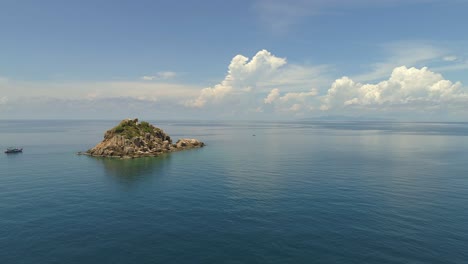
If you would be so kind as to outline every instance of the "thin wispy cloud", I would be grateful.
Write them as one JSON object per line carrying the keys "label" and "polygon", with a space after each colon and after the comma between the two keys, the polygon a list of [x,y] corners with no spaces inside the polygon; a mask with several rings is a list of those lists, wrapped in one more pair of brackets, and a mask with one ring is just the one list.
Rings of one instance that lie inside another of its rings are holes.
{"label": "thin wispy cloud", "polygon": [[141,77],[142,80],[147,81],[156,81],[167,80],[175,78],[178,75],[174,72],[170,71],[165,71],[161,72],[157,72],[156,74],[152,75],[146,75]]}
{"label": "thin wispy cloud", "polygon": [[440,2],[444,0],[382,0],[378,1],[372,0],[354,0],[350,1],[336,0],[292,0],[288,1],[278,0],[256,0],[253,4],[253,8],[256,12],[259,20],[262,25],[268,28],[275,33],[285,33],[292,27],[297,24],[299,24],[308,17],[323,15],[338,14],[343,11],[346,10],[361,8],[383,8],[396,5],[415,4],[421,3],[426,4],[432,2]]}
{"label": "thin wispy cloud", "polygon": [[382,61],[373,63],[370,63],[368,72],[359,74],[351,77],[355,80],[362,82],[379,80],[387,77],[389,72],[390,72],[396,67],[404,65],[409,67],[414,66],[428,65],[430,63],[434,61],[439,60],[448,52],[443,49],[426,43],[410,41],[402,41],[400,42],[389,43],[382,46],[383,51],[386,55]]}
{"label": "thin wispy cloud", "polygon": [[444,62],[445,61],[452,62],[457,61],[458,58],[456,56],[452,55],[448,56],[443,57]]}
{"label": "thin wispy cloud", "polygon": [[304,18],[318,13],[317,6],[314,2],[304,0],[288,1],[266,0],[259,0],[254,3],[253,8],[257,13],[260,22],[274,32],[281,33],[286,31],[293,25],[299,22]]}
{"label": "thin wispy cloud", "polygon": [[463,71],[468,70],[468,61],[458,61],[457,59],[456,63],[451,64],[447,65],[439,66],[431,68],[436,71],[444,72],[459,71]]}
{"label": "thin wispy cloud", "polygon": [[39,82],[10,80],[6,85],[0,85],[0,94],[7,96],[12,100],[20,98],[37,97],[77,100],[85,99],[90,100],[99,99],[124,97],[157,101],[172,100],[194,96],[198,93],[200,87],[191,85],[159,82],[127,81],[77,82],[69,81],[55,82],[47,81]]}

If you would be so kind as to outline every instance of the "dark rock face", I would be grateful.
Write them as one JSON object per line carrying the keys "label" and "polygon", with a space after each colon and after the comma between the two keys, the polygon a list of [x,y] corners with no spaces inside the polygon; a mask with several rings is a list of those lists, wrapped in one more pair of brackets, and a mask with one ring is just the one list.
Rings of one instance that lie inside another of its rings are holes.
{"label": "dark rock face", "polygon": [[138,119],[127,119],[122,121],[115,127],[107,131],[104,136],[104,140],[91,149],[81,154],[102,157],[109,157],[132,158],[157,156],[164,153],[206,146],[204,143],[196,139],[188,139],[186,138],[180,139],[173,145],[172,140],[163,130],[152,125],[146,122],[139,122]]}

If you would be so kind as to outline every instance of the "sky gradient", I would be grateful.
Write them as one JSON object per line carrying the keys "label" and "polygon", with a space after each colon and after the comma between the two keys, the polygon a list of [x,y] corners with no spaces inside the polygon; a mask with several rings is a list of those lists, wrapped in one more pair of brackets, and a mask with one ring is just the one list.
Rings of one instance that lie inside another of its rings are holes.
{"label": "sky gradient", "polygon": [[468,121],[468,15],[468,0],[392,0],[374,1],[366,0],[344,1],[337,0],[293,1],[266,0],[236,1],[51,1],[0,0],[0,119],[101,119],[135,117],[147,119],[291,119],[343,116],[366,119],[390,119],[418,121]]}

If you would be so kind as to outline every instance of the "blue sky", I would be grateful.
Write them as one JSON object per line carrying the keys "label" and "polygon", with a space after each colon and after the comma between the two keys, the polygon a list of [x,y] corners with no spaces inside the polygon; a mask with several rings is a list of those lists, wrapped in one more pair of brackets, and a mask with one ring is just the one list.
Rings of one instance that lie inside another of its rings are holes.
{"label": "blue sky", "polygon": [[360,0],[313,0],[281,1],[277,0],[225,1],[41,1],[2,0],[0,4],[0,118],[123,118],[127,117],[181,119],[291,119],[338,115],[367,118],[392,118],[404,120],[468,121],[468,35],[466,30],[468,1],[456,0],[384,0],[380,1]]}

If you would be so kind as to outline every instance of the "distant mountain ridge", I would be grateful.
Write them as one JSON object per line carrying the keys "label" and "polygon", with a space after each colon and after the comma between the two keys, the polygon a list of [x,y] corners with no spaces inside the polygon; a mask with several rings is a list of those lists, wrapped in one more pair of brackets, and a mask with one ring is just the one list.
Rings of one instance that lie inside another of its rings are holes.
{"label": "distant mountain ridge", "polygon": [[355,116],[335,115],[330,115],[328,116],[322,116],[314,117],[299,119],[301,121],[395,121],[397,120],[392,118],[374,117]]}

